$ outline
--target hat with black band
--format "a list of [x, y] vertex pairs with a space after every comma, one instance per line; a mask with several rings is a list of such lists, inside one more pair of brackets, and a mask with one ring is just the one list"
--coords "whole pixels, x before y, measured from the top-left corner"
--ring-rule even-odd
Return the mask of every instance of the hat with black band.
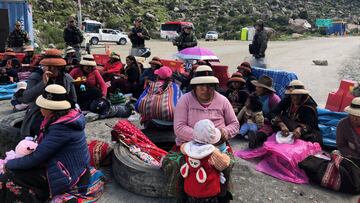
[[190, 83], [191, 85], [204, 84], [219, 84], [219, 82], [218, 78], [215, 77], [213, 71], [210, 66], [204, 65], [200, 65], [202, 66], [198, 66], [195, 71], [194, 76], [191, 80]]
[[66, 90], [63, 86], [55, 84], [51, 84], [53, 85], [48, 85], [45, 89], [44, 93], [37, 98], [36, 101], [36, 105], [44, 109], [53, 110], [67, 110], [71, 108], [71, 104], [68, 100], [68, 96]]
[[360, 117], [360, 97], [357, 97], [353, 99], [350, 105], [345, 108], [344, 111], [350, 114], [351, 115], [355, 116]]

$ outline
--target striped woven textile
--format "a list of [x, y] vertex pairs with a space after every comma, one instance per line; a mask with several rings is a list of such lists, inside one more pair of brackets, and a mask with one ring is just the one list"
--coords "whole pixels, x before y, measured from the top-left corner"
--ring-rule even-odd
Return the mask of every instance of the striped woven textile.
[[18, 72], [17, 74], [20, 82], [21, 81], [27, 81], [31, 74], [31, 72], [29, 71], [25, 71], [27, 72]]
[[74, 194], [66, 193], [62, 195], [55, 196], [55, 197], [48, 202], [53, 203], [65, 203], [70, 200], [75, 200], [79, 203], [95, 203], [100, 198], [103, 193], [104, 189], [104, 183], [105, 185], [104, 179], [104, 175], [101, 171], [94, 169], [96, 168], [91, 168], [90, 171], [91, 174], [90, 183], [86, 194], [80, 194], [72, 193]]
[[173, 121], [175, 107], [179, 98], [181, 97], [182, 93], [179, 86], [176, 83], [170, 82], [166, 88], [162, 90], [163, 82], [155, 82], [150, 84], [150, 85], [142, 94], [139, 98], [136, 104], [136, 109], [142, 116], [142, 120], [157, 119], [167, 121]]

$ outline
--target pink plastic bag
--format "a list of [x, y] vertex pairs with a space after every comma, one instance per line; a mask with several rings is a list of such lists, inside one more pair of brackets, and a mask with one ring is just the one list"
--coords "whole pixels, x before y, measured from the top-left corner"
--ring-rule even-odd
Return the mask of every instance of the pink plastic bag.
[[265, 158], [256, 165], [256, 170], [272, 176], [285, 181], [301, 184], [308, 183], [308, 178], [303, 170], [302, 170], [296, 165], [307, 157], [315, 154], [321, 151], [321, 147], [318, 143], [314, 143], [308, 142], [298, 139], [292, 144], [278, 144], [275, 139], [275, 134], [268, 138], [263, 147], [253, 150], [243, 150], [234, 153], [239, 157], [245, 159], [249, 159], [261, 157]]
[[255, 149], [251, 149], [236, 151], [234, 154], [240, 158], [245, 159], [249, 159], [258, 158], [264, 156], [267, 152], [267, 151], [264, 147], [260, 147]]

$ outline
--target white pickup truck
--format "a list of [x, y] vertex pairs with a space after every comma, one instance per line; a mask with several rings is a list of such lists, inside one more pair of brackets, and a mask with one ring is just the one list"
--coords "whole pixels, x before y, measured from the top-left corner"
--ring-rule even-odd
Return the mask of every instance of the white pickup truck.
[[130, 41], [127, 35], [112, 29], [98, 29], [98, 32], [94, 33], [84, 33], [84, 38], [86, 39], [86, 43], [88, 42], [92, 45], [96, 45], [100, 42], [114, 42], [118, 44], [119, 45], [124, 45], [128, 42]]

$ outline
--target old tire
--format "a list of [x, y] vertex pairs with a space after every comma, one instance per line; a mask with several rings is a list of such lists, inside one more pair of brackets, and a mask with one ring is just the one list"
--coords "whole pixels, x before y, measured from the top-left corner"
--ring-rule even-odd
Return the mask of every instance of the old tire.
[[22, 138], [20, 135], [20, 131], [21, 123], [22, 122], [25, 115], [25, 111], [21, 111], [23, 112], [19, 112], [4, 116], [0, 119], [0, 156], [2, 159], [5, 155], [5, 152], [12, 150], [15, 148], [17, 144]]
[[[122, 187], [131, 192], [141, 195], [150, 197], [169, 198], [173, 197], [168, 192], [169, 188], [169, 184], [167, 179], [165, 175], [161, 169], [157, 167], [146, 164], [136, 156], [130, 153], [128, 149], [121, 144], [117, 144], [114, 148], [113, 163], [113, 171], [115, 179]], [[170, 136], [157, 136], [161, 138], [154, 140], [153, 136], [148, 136], [153, 142], [157, 144], [163, 142], [174, 143], [174, 137]]]

